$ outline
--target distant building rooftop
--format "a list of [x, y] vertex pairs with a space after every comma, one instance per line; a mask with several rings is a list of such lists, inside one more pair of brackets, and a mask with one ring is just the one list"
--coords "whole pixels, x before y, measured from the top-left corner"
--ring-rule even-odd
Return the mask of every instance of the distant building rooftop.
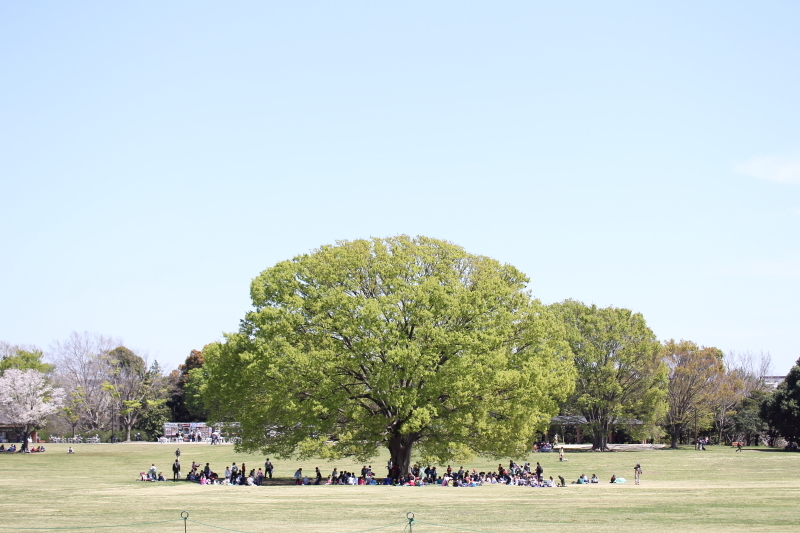
[[765, 376], [764, 381], [766, 386], [771, 389], [776, 389], [781, 382], [783, 382], [786, 376]]

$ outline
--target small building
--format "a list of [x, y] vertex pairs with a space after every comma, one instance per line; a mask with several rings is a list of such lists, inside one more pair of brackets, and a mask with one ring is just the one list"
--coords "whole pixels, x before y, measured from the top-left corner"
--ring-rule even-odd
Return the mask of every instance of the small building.
[[785, 380], [786, 376], [767, 376], [763, 377], [765, 386], [769, 390], [774, 390]]
[[[8, 418], [1, 414], [0, 415], [0, 443], [22, 443], [23, 432], [21, 427], [12, 423]], [[38, 436], [36, 431], [34, 429], [29, 436], [32, 442], [38, 442]]]
[[202, 440], [210, 437], [213, 429], [204, 422], [168, 422], [164, 424], [164, 436], [167, 438], [182, 438], [188, 442], [193, 438]]

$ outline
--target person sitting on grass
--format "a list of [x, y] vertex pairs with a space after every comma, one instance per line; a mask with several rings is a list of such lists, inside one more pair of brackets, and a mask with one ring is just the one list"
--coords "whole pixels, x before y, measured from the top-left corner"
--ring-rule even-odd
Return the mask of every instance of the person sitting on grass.
[[616, 476], [612, 474], [612, 476], [610, 482], [611, 483], [615, 483], [617, 478], [616, 477]]
[[165, 476], [164, 478], [163, 472], [159, 472], [157, 477], [157, 481], [166, 481]]
[[599, 483], [599, 480], [595, 473], [593, 475], [590, 481], [592, 483]]

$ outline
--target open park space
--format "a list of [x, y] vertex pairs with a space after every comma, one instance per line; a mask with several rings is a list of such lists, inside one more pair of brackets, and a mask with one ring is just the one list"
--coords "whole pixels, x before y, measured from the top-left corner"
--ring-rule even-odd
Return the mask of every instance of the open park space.
[[[137, 482], [138, 474], [154, 464], [170, 479], [175, 444], [129, 443], [74, 445], [75, 454], [67, 454], [68, 445], [50, 444], [44, 454], [0, 454], [0, 530], [16, 531], [78, 528], [125, 533], [178, 532], [185, 530], [180, 511], [189, 511], [188, 532], [234, 531], [259, 532], [332, 531], [344, 533], [380, 528], [375, 531], [401, 532], [407, 524], [406, 512], [415, 512], [414, 532], [478, 531], [489, 532], [524, 531], [680, 531], [797, 531], [800, 525], [800, 454], [761, 448], [745, 448], [741, 453], [729, 447], [711, 447], [706, 451], [683, 449], [599, 453], [568, 451], [562, 464], [555, 453], [534, 453], [526, 460], [543, 465], [545, 477], [562, 475], [569, 482], [566, 488], [534, 488], [493, 485], [471, 488], [360, 486], [295, 486], [287, 483], [298, 466], [311, 473], [317, 465], [327, 476], [334, 467], [358, 472], [363, 464], [350, 461], [275, 461], [275, 484], [261, 487], [207, 486], [184, 482]], [[263, 468], [264, 456], [235, 453], [231, 445], [183, 444], [181, 462], [186, 471], [193, 460], [220, 472], [232, 462]], [[498, 461], [482, 458], [462, 465], [487, 471], [497, 469]], [[570, 485], [580, 474], [597, 474], [602, 483], [594, 485]], [[633, 485], [633, 466], [640, 462], [644, 471], [640, 486]], [[386, 457], [371, 461], [376, 473], [385, 472]], [[609, 484], [612, 473], [629, 479], [626, 484]]]

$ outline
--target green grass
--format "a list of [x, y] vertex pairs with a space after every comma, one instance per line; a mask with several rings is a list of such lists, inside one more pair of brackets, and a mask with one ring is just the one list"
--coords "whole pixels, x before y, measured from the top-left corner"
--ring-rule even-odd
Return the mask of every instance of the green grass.
[[[407, 511], [416, 513], [415, 533], [458, 531], [454, 528], [493, 532], [542, 530], [647, 531], [701, 530], [705, 532], [742, 530], [773, 531], [797, 531], [800, 526], [800, 454], [747, 448], [741, 453], [726, 447], [711, 447], [705, 452], [690, 449], [654, 451], [598, 453], [581, 452], [567, 453], [568, 462], [558, 463], [557, 454], [532, 454], [528, 460], [541, 462], [546, 476], [563, 475], [569, 482], [582, 474], [597, 474], [602, 484], [551, 489], [493, 486], [471, 488], [352, 486], [292, 486], [246, 487], [204, 486], [184, 482], [146, 483], [136, 481], [138, 474], [154, 463], [170, 478], [175, 445], [135, 444], [75, 444], [76, 455], [66, 454], [67, 445], [49, 445], [45, 454], [0, 454], [0, 530], [22, 531], [26, 528], [90, 527], [94, 530], [124, 533], [183, 532], [180, 511], [189, 510], [188, 532], [222, 531], [195, 522], [252, 533], [263, 532], [332, 531], [346, 533], [387, 525], [386, 532], [402, 532]], [[181, 445], [183, 469], [195, 460], [219, 472], [232, 461], [263, 468], [264, 457], [234, 453], [232, 446], [185, 444]], [[299, 465], [311, 474], [318, 465], [327, 476], [334, 467], [359, 471], [362, 465], [347, 461], [274, 461], [277, 478], [289, 479]], [[494, 471], [497, 461], [482, 458], [463, 466]], [[632, 483], [633, 465], [641, 462], [644, 473], [640, 487]], [[99, 529], [103, 526], [172, 520], [166, 523]], [[375, 472], [385, 473], [386, 456], [371, 462]], [[614, 485], [607, 483], [612, 474], [628, 478], [628, 484]]]

